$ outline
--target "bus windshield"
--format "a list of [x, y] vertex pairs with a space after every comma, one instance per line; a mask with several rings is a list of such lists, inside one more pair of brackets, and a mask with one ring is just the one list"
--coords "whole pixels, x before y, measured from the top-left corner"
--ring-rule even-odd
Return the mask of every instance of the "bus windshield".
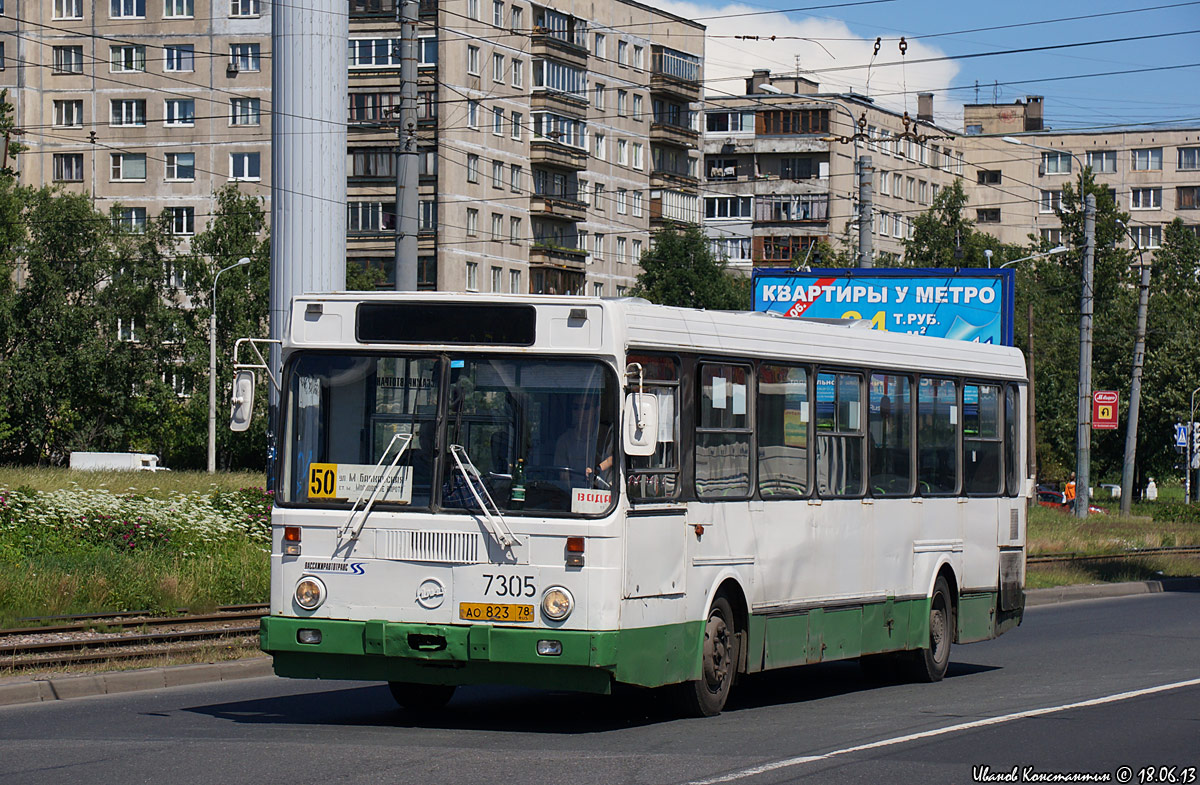
[[[474, 512], [489, 495], [501, 511], [584, 515], [605, 513], [614, 500], [617, 405], [616, 375], [598, 361], [498, 356], [346, 355], [310, 354], [293, 357], [283, 408], [287, 412], [282, 503], [346, 507], [380, 487], [375, 507], [443, 509]], [[387, 470], [400, 452], [394, 471]], [[467, 477], [478, 470], [478, 481]]]

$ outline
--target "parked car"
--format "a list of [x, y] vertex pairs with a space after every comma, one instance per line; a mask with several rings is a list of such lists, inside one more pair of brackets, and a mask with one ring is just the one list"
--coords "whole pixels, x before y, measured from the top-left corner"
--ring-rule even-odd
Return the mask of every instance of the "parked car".
[[[1039, 505], [1062, 510], [1063, 512], [1070, 511], [1073, 507], [1073, 503], [1067, 501], [1063, 492], [1050, 489], [1043, 486], [1039, 486], [1037, 494], [1037, 500]], [[1106, 515], [1107, 511], [1102, 508], [1089, 504], [1088, 510], [1090, 514]]]

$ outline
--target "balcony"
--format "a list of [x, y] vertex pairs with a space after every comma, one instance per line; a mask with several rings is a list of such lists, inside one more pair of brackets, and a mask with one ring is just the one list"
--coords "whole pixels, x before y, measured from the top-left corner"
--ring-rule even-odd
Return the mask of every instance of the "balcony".
[[550, 56], [560, 61], [586, 69], [588, 61], [588, 51], [585, 46], [581, 46], [566, 39], [561, 34], [535, 27], [530, 39], [529, 53], [531, 57]]
[[549, 89], [535, 89], [530, 98], [530, 108], [532, 112], [543, 111], [548, 111], [582, 120], [586, 118], [588, 103], [586, 96]]
[[651, 93], [665, 93], [687, 102], [699, 101], [701, 97], [700, 70], [700, 60], [695, 56], [657, 45], [652, 45], [652, 66], [650, 82]]
[[587, 252], [581, 249], [562, 247], [547, 241], [535, 241], [529, 251], [529, 263], [531, 267], [536, 266], [583, 272], [586, 263]]
[[700, 182], [698, 178], [683, 171], [659, 168], [653, 168], [650, 174], [650, 188], [676, 188], [680, 187], [693, 189], [698, 187]]
[[699, 199], [696, 195], [672, 190], [655, 190], [650, 192], [649, 205], [649, 216], [652, 226], [677, 225], [686, 224], [695, 225], [700, 223]]
[[690, 149], [697, 149], [700, 133], [688, 127], [666, 123], [653, 122], [650, 127], [649, 137], [652, 142], [669, 144]]
[[552, 166], [573, 171], [585, 171], [588, 167], [588, 153], [581, 149], [572, 147], [548, 140], [535, 140], [530, 143], [530, 164]]
[[558, 218], [573, 221], [582, 221], [586, 219], [586, 213], [587, 205], [581, 201], [557, 196], [536, 194], [531, 197], [530, 210], [532, 215], [550, 218]]

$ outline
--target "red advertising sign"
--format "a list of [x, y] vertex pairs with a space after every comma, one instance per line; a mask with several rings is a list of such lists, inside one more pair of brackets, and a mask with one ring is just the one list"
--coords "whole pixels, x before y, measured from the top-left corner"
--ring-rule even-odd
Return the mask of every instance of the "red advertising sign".
[[1117, 415], [1119, 396], [1117, 391], [1093, 391], [1093, 410], [1092, 425], [1093, 429], [1117, 429]]

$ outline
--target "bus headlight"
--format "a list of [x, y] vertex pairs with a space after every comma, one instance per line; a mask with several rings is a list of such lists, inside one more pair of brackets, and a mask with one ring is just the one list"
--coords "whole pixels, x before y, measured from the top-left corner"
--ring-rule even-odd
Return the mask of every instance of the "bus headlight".
[[560, 621], [568, 617], [573, 610], [574, 602], [573, 596], [566, 588], [558, 586], [552, 586], [543, 593], [541, 605], [543, 615], [554, 621]]
[[298, 605], [307, 610], [312, 610], [318, 607], [325, 599], [326, 589], [323, 583], [318, 579], [312, 576], [305, 576], [297, 583], [295, 591], [295, 599]]

